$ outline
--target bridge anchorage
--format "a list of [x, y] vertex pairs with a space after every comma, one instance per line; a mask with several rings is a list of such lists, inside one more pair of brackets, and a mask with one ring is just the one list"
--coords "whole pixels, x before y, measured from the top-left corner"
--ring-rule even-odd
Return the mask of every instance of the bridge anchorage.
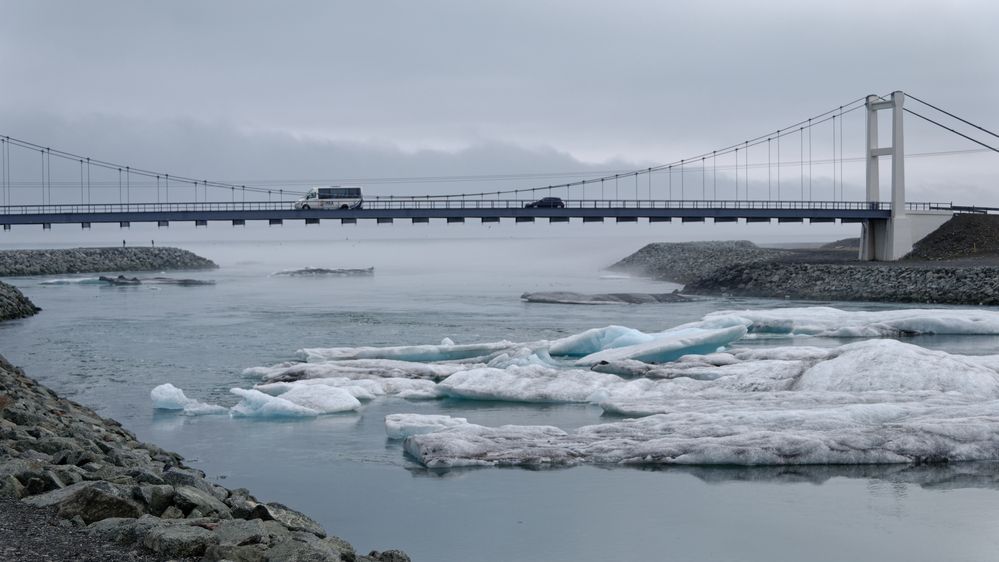
[[[285, 196], [302, 194], [280, 185], [243, 185], [193, 178], [103, 161], [0, 135], [0, 224], [5, 232], [15, 225], [79, 224], [86, 229], [97, 223], [118, 223], [122, 228], [144, 222], [164, 227], [179, 221], [205, 227], [211, 221], [226, 221], [237, 227], [256, 220], [279, 226], [286, 221], [357, 223], [361, 219], [384, 225], [402, 219], [421, 225], [434, 220], [460, 224], [472, 219], [488, 225], [508, 219], [516, 223], [544, 220], [551, 222], [661, 222], [768, 223], [772, 222], [861, 223], [861, 260], [896, 260], [908, 253], [914, 244], [958, 212], [981, 212], [981, 208], [906, 201], [903, 117], [906, 112], [984, 147], [975, 150], [919, 154], [923, 156], [999, 150], [904, 106], [909, 99], [994, 137], [999, 135], [899, 90], [886, 97], [871, 95], [745, 141], [661, 165], [548, 185], [521, 187], [477, 193], [406, 196], [365, 194], [363, 205], [345, 209], [298, 208]], [[860, 109], [866, 109], [866, 139], [855, 136], [861, 157], [844, 157], [844, 119], [849, 115], [860, 117]], [[879, 184], [880, 158], [891, 157], [891, 193], [888, 201], [882, 201]], [[891, 145], [879, 146], [878, 111], [892, 110]], [[855, 196], [846, 198], [843, 162], [864, 162], [863, 177], [857, 172], [848, 187]], [[503, 175], [483, 181], [525, 181], [524, 177]], [[467, 179], [429, 178], [429, 182]], [[817, 138], [820, 156], [816, 156], [813, 136]], [[428, 178], [406, 178], [414, 184]]]

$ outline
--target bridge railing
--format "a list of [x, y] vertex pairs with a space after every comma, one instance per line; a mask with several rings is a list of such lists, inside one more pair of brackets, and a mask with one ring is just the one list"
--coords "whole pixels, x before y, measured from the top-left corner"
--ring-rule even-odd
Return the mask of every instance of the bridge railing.
[[[686, 200], [652, 199], [584, 199], [562, 201], [565, 209], [677, 209], [696, 210], [700, 209], [763, 210], [890, 210], [891, 204], [887, 202], [843, 201], [782, 201], [760, 200]], [[211, 202], [74, 204], [62, 205], [22, 205], [0, 206], [0, 215], [73, 214], [104, 214], [158, 212], [269, 211], [285, 211], [294, 209], [294, 201], [257, 201], [233, 202], [217, 201]], [[457, 197], [373, 197], [364, 200], [363, 208], [368, 210], [439, 209], [522, 209], [536, 200], [463, 198]], [[948, 203], [908, 202], [905, 207], [910, 211], [929, 210], [954, 210], [960, 208]]]

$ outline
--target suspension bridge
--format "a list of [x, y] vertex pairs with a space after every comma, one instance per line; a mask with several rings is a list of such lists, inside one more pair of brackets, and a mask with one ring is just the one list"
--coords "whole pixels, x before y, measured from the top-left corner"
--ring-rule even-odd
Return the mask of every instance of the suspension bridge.
[[[205, 226], [215, 220], [243, 226], [249, 220], [279, 225], [287, 221], [357, 223], [360, 219], [389, 224], [396, 221], [427, 223], [434, 219], [456, 224], [475, 219], [483, 223], [547, 221], [552, 222], [670, 222], [852, 222], [862, 224], [862, 259], [895, 260], [909, 251], [913, 244], [958, 212], [978, 211], [974, 207], [954, 205], [950, 202], [910, 202], [905, 195], [904, 115], [909, 114], [977, 145], [976, 151], [999, 152], [995, 146], [979, 139], [984, 135], [999, 135], [932, 104], [898, 91], [886, 96], [870, 95], [745, 141], [662, 165], [553, 184], [518, 187], [472, 193], [407, 196], [365, 194], [362, 207], [350, 209], [294, 209], [296, 191], [277, 185], [239, 184], [174, 175], [78, 155], [8, 136], [0, 136], [0, 225], [6, 230], [25, 225], [80, 224], [84, 229], [100, 223], [116, 223], [122, 227], [144, 222], [166, 227], [172, 222]], [[850, 115], [863, 116], [863, 156], [844, 156], [844, 122]], [[847, 198], [844, 163], [864, 165], [863, 194]], [[879, 145], [879, 111], [891, 112], [890, 143]], [[882, 198], [880, 159], [890, 158], [890, 196]], [[562, 198], [560, 206], [528, 207], [538, 197]], [[920, 113], [905, 106], [907, 97], [920, 104]], [[57, 164], [57, 180], [52, 179], [53, 158]]]

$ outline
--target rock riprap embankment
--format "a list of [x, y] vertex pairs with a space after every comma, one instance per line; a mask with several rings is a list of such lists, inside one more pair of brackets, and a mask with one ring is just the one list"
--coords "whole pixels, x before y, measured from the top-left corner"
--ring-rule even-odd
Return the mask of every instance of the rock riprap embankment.
[[41, 309], [36, 306], [15, 287], [4, 283], [0, 282], [0, 321], [27, 317], [35, 314]]
[[213, 262], [186, 250], [167, 247], [109, 247], [38, 250], [14, 250], [0, 251], [0, 277], [119, 271], [155, 271], [170, 270], [211, 269], [219, 267]]
[[[103, 418], [84, 406], [62, 398], [31, 379], [0, 357], [0, 497], [20, 499], [23, 504], [53, 509], [71, 525], [86, 530], [94, 539], [139, 547], [165, 558], [198, 558], [211, 561], [218, 560], [262, 561], [306, 560], [408, 562], [409, 557], [396, 549], [359, 556], [346, 541], [326, 534], [323, 528], [309, 517], [281, 504], [260, 502], [245, 489], [231, 490], [208, 481], [202, 471], [185, 466], [180, 455], [140, 441], [115, 421]], [[15, 542], [17, 537], [0, 537]]]
[[899, 264], [816, 264], [771, 262], [762, 264], [736, 264], [685, 285], [685, 293], [818, 300], [905, 302], [981, 305], [999, 305], [999, 267], [916, 267]]
[[[999, 234], [999, 217], [978, 215], [959, 215], [922, 241], [910, 257], [898, 262], [859, 262], [854, 240], [848, 239], [815, 249], [762, 249], [749, 242], [706, 242], [650, 244], [610, 267], [684, 285], [683, 294], [720, 295], [818, 300], [868, 301], [985, 305], [999, 305]], [[939, 261], [950, 257], [950, 262]]]
[[675, 243], [656, 243], [648, 244], [633, 254], [610, 266], [609, 270], [622, 271], [682, 284], [703, 278], [717, 270], [727, 267], [734, 263], [744, 263], [770, 261], [789, 255], [789, 250], [761, 248], [748, 241], [711, 241], [707, 242]]

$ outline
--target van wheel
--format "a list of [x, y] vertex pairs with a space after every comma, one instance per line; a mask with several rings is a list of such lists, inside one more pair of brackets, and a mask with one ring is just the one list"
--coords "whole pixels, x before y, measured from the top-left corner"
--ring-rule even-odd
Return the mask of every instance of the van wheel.
[[349, 206], [345, 204], [344, 204], [340, 206], [340, 209], [344, 210], [349, 209]]
[[311, 209], [310, 205], [306, 204], [305, 204], [300, 208], [303, 210], [309, 210]]

